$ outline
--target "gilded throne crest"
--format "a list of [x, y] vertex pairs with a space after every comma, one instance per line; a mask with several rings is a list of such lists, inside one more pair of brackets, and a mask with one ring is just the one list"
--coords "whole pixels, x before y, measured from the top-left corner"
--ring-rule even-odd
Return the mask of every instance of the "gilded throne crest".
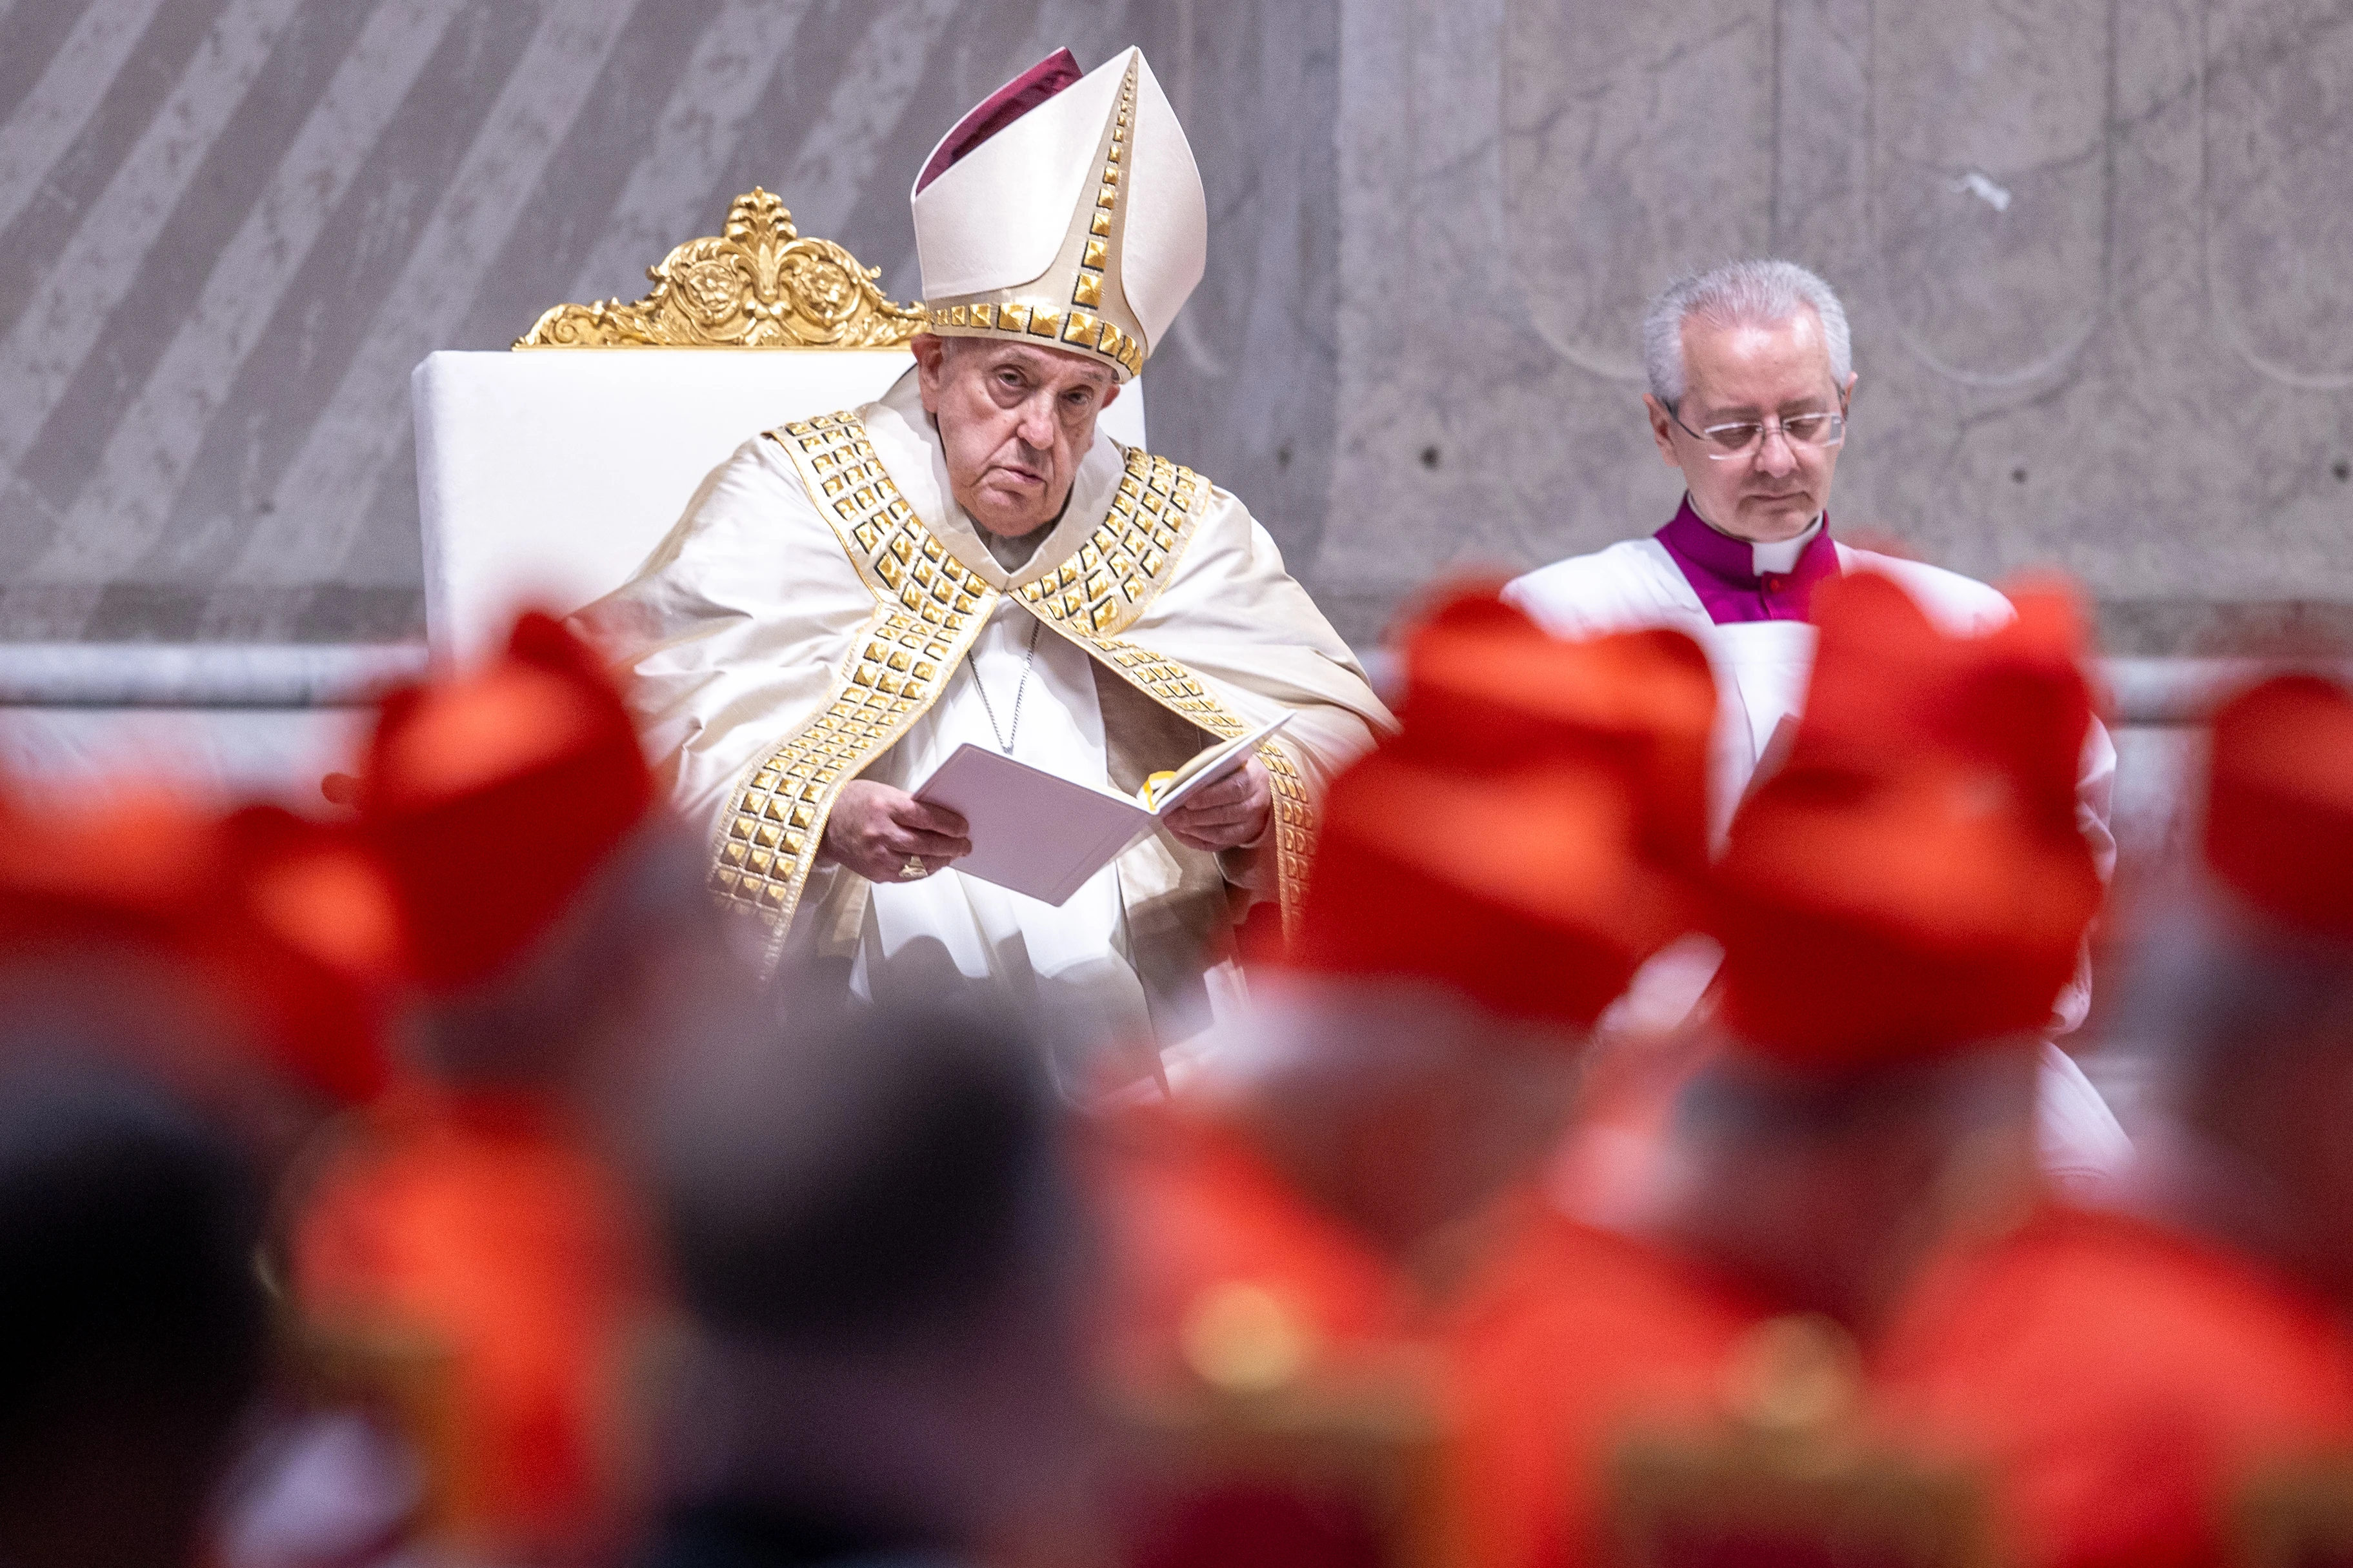
[[897, 348], [925, 329], [922, 306], [892, 303], [878, 288], [879, 269], [865, 267], [846, 248], [829, 240], [801, 236], [780, 198], [757, 186], [733, 201], [722, 235], [689, 239], [648, 270], [654, 288], [634, 304], [611, 300], [554, 307], [514, 345], [517, 349], [566, 347]]

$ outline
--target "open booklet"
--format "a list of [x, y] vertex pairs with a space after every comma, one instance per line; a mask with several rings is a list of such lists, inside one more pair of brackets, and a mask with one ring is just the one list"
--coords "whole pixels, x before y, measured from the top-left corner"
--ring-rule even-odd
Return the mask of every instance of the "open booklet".
[[1135, 797], [1064, 778], [982, 746], [961, 744], [914, 793], [915, 798], [955, 811], [966, 819], [973, 852], [954, 863], [954, 869], [1060, 907], [1095, 873], [1155, 831], [1162, 816], [1244, 765], [1263, 741], [1288, 722], [1289, 713], [1203, 750], [1174, 772], [1154, 773]]

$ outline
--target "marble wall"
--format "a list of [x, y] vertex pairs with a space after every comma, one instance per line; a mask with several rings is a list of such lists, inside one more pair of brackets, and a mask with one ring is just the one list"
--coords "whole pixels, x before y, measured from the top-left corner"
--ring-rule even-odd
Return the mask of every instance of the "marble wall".
[[[1140, 41], [1187, 120], [1211, 199], [1210, 272], [1148, 373], [1154, 445], [1243, 494], [1349, 636], [1366, 647], [1434, 573], [1518, 569], [1656, 527], [1677, 496], [1641, 421], [1635, 329], [1642, 300], [1677, 269], [1740, 253], [1781, 252], [1822, 270], [1849, 300], [1862, 382], [1835, 506], [1841, 523], [1985, 577], [2055, 564], [2084, 582], [2114, 653], [2179, 656], [2353, 637], [2353, 4], [2346, 0], [0, 0], [0, 763], [76, 777], [111, 768], [109, 711], [137, 754], [207, 758], [121, 702], [215, 703], [221, 776], [312, 773], [323, 730], [234, 680], [136, 697], [54, 690], [43, 643], [92, 643], [104, 686], [124, 643], [269, 645], [405, 640], [422, 626], [407, 370], [436, 347], [499, 348], [554, 301], [637, 293], [644, 267], [757, 182], [913, 294], [908, 173], [965, 105], [1060, 43], [1091, 63]], [[2173, 833], [2175, 731], [2128, 743], [2131, 836], [2155, 845]]]
[[1643, 426], [1636, 329], [1643, 299], [1679, 269], [1743, 253], [1783, 253], [1822, 271], [1848, 301], [1861, 380], [1833, 510], [1844, 530], [1895, 539], [1923, 556], [1987, 578], [2044, 565], [2073, 573], [2096, 599], [2111, 651], [2148, 655], [2257, 648], [2353, 636], [2353, 7], [2339, 0], [1687, 0], [1638, 8], [1584, 0], [1341, 0], [1337, 445], [1327, 522], [1307, 574], [1352, 637], [1374, 637], [1400, 599], [1436, 571], [1520, 568], [1655, 528], [1680, 493]]
[[435, 348], [501, 349], [554, 303], [642, 292], [645, 268], [679, 240], [716, 231], [733, 195], [760, 183], [783, 196], [806, 232], [846, 242], [900, 299], [919, 291], [906, 191], [924, 153], [972, 102], [1059, 45], [1090, 65], [1142, 42], [1194, 133], [1219, 238], [1211, 274], [1150, 374], [1155, 442], [1251, 495], [1301, 548], [1314, 542], [1331, 477], [1338, 12], [1334, 0], [0, 0], [0, 647], [34, 641], [329, 642], [413, 638], [423, 615], [408, 372]]
[[435, 347], [500, 347], [554, 301], [638, 292], [644, 267], [755, 182], [914, 292], [907, 174], [962, 107], [1058, 43], [1091, 62], [1141, 41], [1187, 121], [1211, 197], [1210, 274], [1149, 373], [1155, 444], [1246, 496], [1351, 637], [1368, 642], [1432, 572], [1520, 567], [1654, 527], [1676, 497], [1640, 421], [1634, 332], [1641, 300], [1678, 268], [1742, 252], [1779, 251], [1815, 265], [1850, 300], [1862, 378], [1837, 504], [1841, 521], [1983, 576], [2051, 563], [2084, 579], [2118, 653], [2207, 652], [2353, 632], [2353, 5], [2346, 0], [1675, 0], [1641, 7], [1569, 0], [0, 0], [0, 640], [349, 641], [413, 637], [421, 615], [407, 369]]

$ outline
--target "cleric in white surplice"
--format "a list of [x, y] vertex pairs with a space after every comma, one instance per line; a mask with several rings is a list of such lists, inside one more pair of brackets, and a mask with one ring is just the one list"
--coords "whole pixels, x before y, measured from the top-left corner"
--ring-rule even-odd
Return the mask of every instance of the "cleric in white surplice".
[[[1827, 502], [1856, 384], [1847, 319], [1836, 294], [1816, 274], [1786, 260], [1739, 260], [1670, 285], [1651, 306], [1642, 326], [1649, 422], [1663, 460], [1682, 472], [1687, 489], [1676, 514], [1656, 533], [1535, 570], [1509, 584], [1505, 595], [1557, 635], [1581, 636], [1644, 626], [1685, 630], [1707, 650], [1722, 699], [1710, 776], [1711, 824], [1719, 837], [1759, 763], [1802, 701], [1816, 637], [1806, 613], [1814, 584], [1851, 571], [1875, 571], [1894, 579], [1948, 635], [1980, 633], [2008, 621], [2013, 610], [1997, 589], [1945, 569], [1860, 549], [1832, 540]], [[2054, 1048], [2046, 1052], [2045, 1147], [2063, 1169], [2120, 1156], [2121, 1133], [2072, 1062]], [[2084, 752], [2076, 816], [2105, 877], [2114, 867], [2115, 845], [2107, 826], [2116, 752], [2096, 721]], [[2073, 1030], [2090, 1005], [2087, 963], [2057, 1004], [2052, 1032]]]
[[[629, 676], [637, 719], [678, 807], [710, 829], [712, 890], [763, 924], [772, 963], [788, 952], [847, 961], [852, 991], [880, 1000], [951, 1002], [977, 990], [1072, 1037], [1172, 1043], [1208, 1025], [1235, 984], [1232, 929], [1253, 899], [1296, 906], [1322, 784], [1391, 722], [1360, 668], [1240, 501], [1199, 475], [1096, 432], [1096, 416], [1142, 366], [1205, 270], [1206, 198], [1182, 128], [1140, 52], [1131, 49], [1083, 77], [1065, 50], [1023, 74], [966, 115], [928, 158], [912, 195], [930, 330], [913, 341], [918, 364], [876, 404], [765, 432], [740, 448], [630, 584], [580, 613], [576, 622]], [[1061, 776], [1126, 793], [1212, 742], [1287, 712], [1291, 721], [1238, 776], [1207, 787], [1059, 908], [957, 872], [966, 824], [911, 795], [961, 744], [985, 746]]]

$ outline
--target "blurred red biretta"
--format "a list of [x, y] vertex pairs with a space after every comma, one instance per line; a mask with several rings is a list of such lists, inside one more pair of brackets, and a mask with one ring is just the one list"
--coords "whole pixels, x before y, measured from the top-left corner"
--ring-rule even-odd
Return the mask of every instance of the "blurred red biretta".
[[273, 1068], [336, 1102], [361, 1102], [383, 1089], [388, 1075], [382, 1027], [403, 965], [396, 909], [385, 868], [350, 829], [317, 823], [271, 806], [252, 806], [221, 818], [173, 794], [149, 791], [88, 805], [17, 808], [0, 837], [0, 947], [22, 953], [66, 949], [143, 948], [177, 963], [247, 1029]]
[[286, 1068], [314, 1088], [349, 1104], [366, 1101], [384, 1090], [391, 1076], [384, 1032], [392, 998], [406, 963], [398, 905], [385, 863], [348, 826], [320, 824], [273, 806], [257, 805], [235, 813], [219, 826], [225, 896], [211, 919], [198, 922], [194, 943], [219, 973], [232, 976]]
[[1947, 637], [1892, 580], [1860, 572], [1820, 589], [1814, 606], [1821, 635], [1806, 710], [1787, 766], [1757, 785], [1736, 816], [1715, 880], [1714, 926], [1724, 946], [1723, 1017], [1746, 1049], [1798, 1069], [1843, 1073], [1939, 1055], [1981, 1040], [2042, 1026], [2072, 972], [2101, 892], [2094, 861], [2074, 822], [2073, 780], [2091, 715], [2079, 617], [2063, 591], [2034, 588], [2016, 594], [2017, 620], [1984, 637]]
[[2353, 860], [2353, 696], [2333, 682], [2314, 675], [2295, 673], [2267, 680], [2229, 700], [2214, 716], [2205, 835], [2206, 863], [2219, 878], [2258, 908], [2296, 927], [2338, 940], [2353, 938], [2353, 888], [2342, 872]]
[[514, 960], [554, 921], [652, 805], [652, 782], [621, 699], [588, 648], [547, 615], [522, 616], [504, 656], [477, 673], [391, 694], [369, 747], [357, 800], [363, 829], [387, 858], [407, 913], [407, 940], [415, 976], [429, 990], [448, 992], [481, 982]]
[[1704, 755], [1715, 694], [1703, 653], [1680, 634], [1642, 632], [1574, 643], [1556, 640], [1491, 594], [1475, 593], [1447, 602], [1408, 637], [1400, 734], [1343, 773], [1332, 786], [1293, 963], [1307, 973], [1423, 978], [1450, 987], [1502, 1016], [1585, 1029], [1619, 993], [1639, 963], [1689, 924], [1688, 873], [1699, 864], [1704, 840]]

